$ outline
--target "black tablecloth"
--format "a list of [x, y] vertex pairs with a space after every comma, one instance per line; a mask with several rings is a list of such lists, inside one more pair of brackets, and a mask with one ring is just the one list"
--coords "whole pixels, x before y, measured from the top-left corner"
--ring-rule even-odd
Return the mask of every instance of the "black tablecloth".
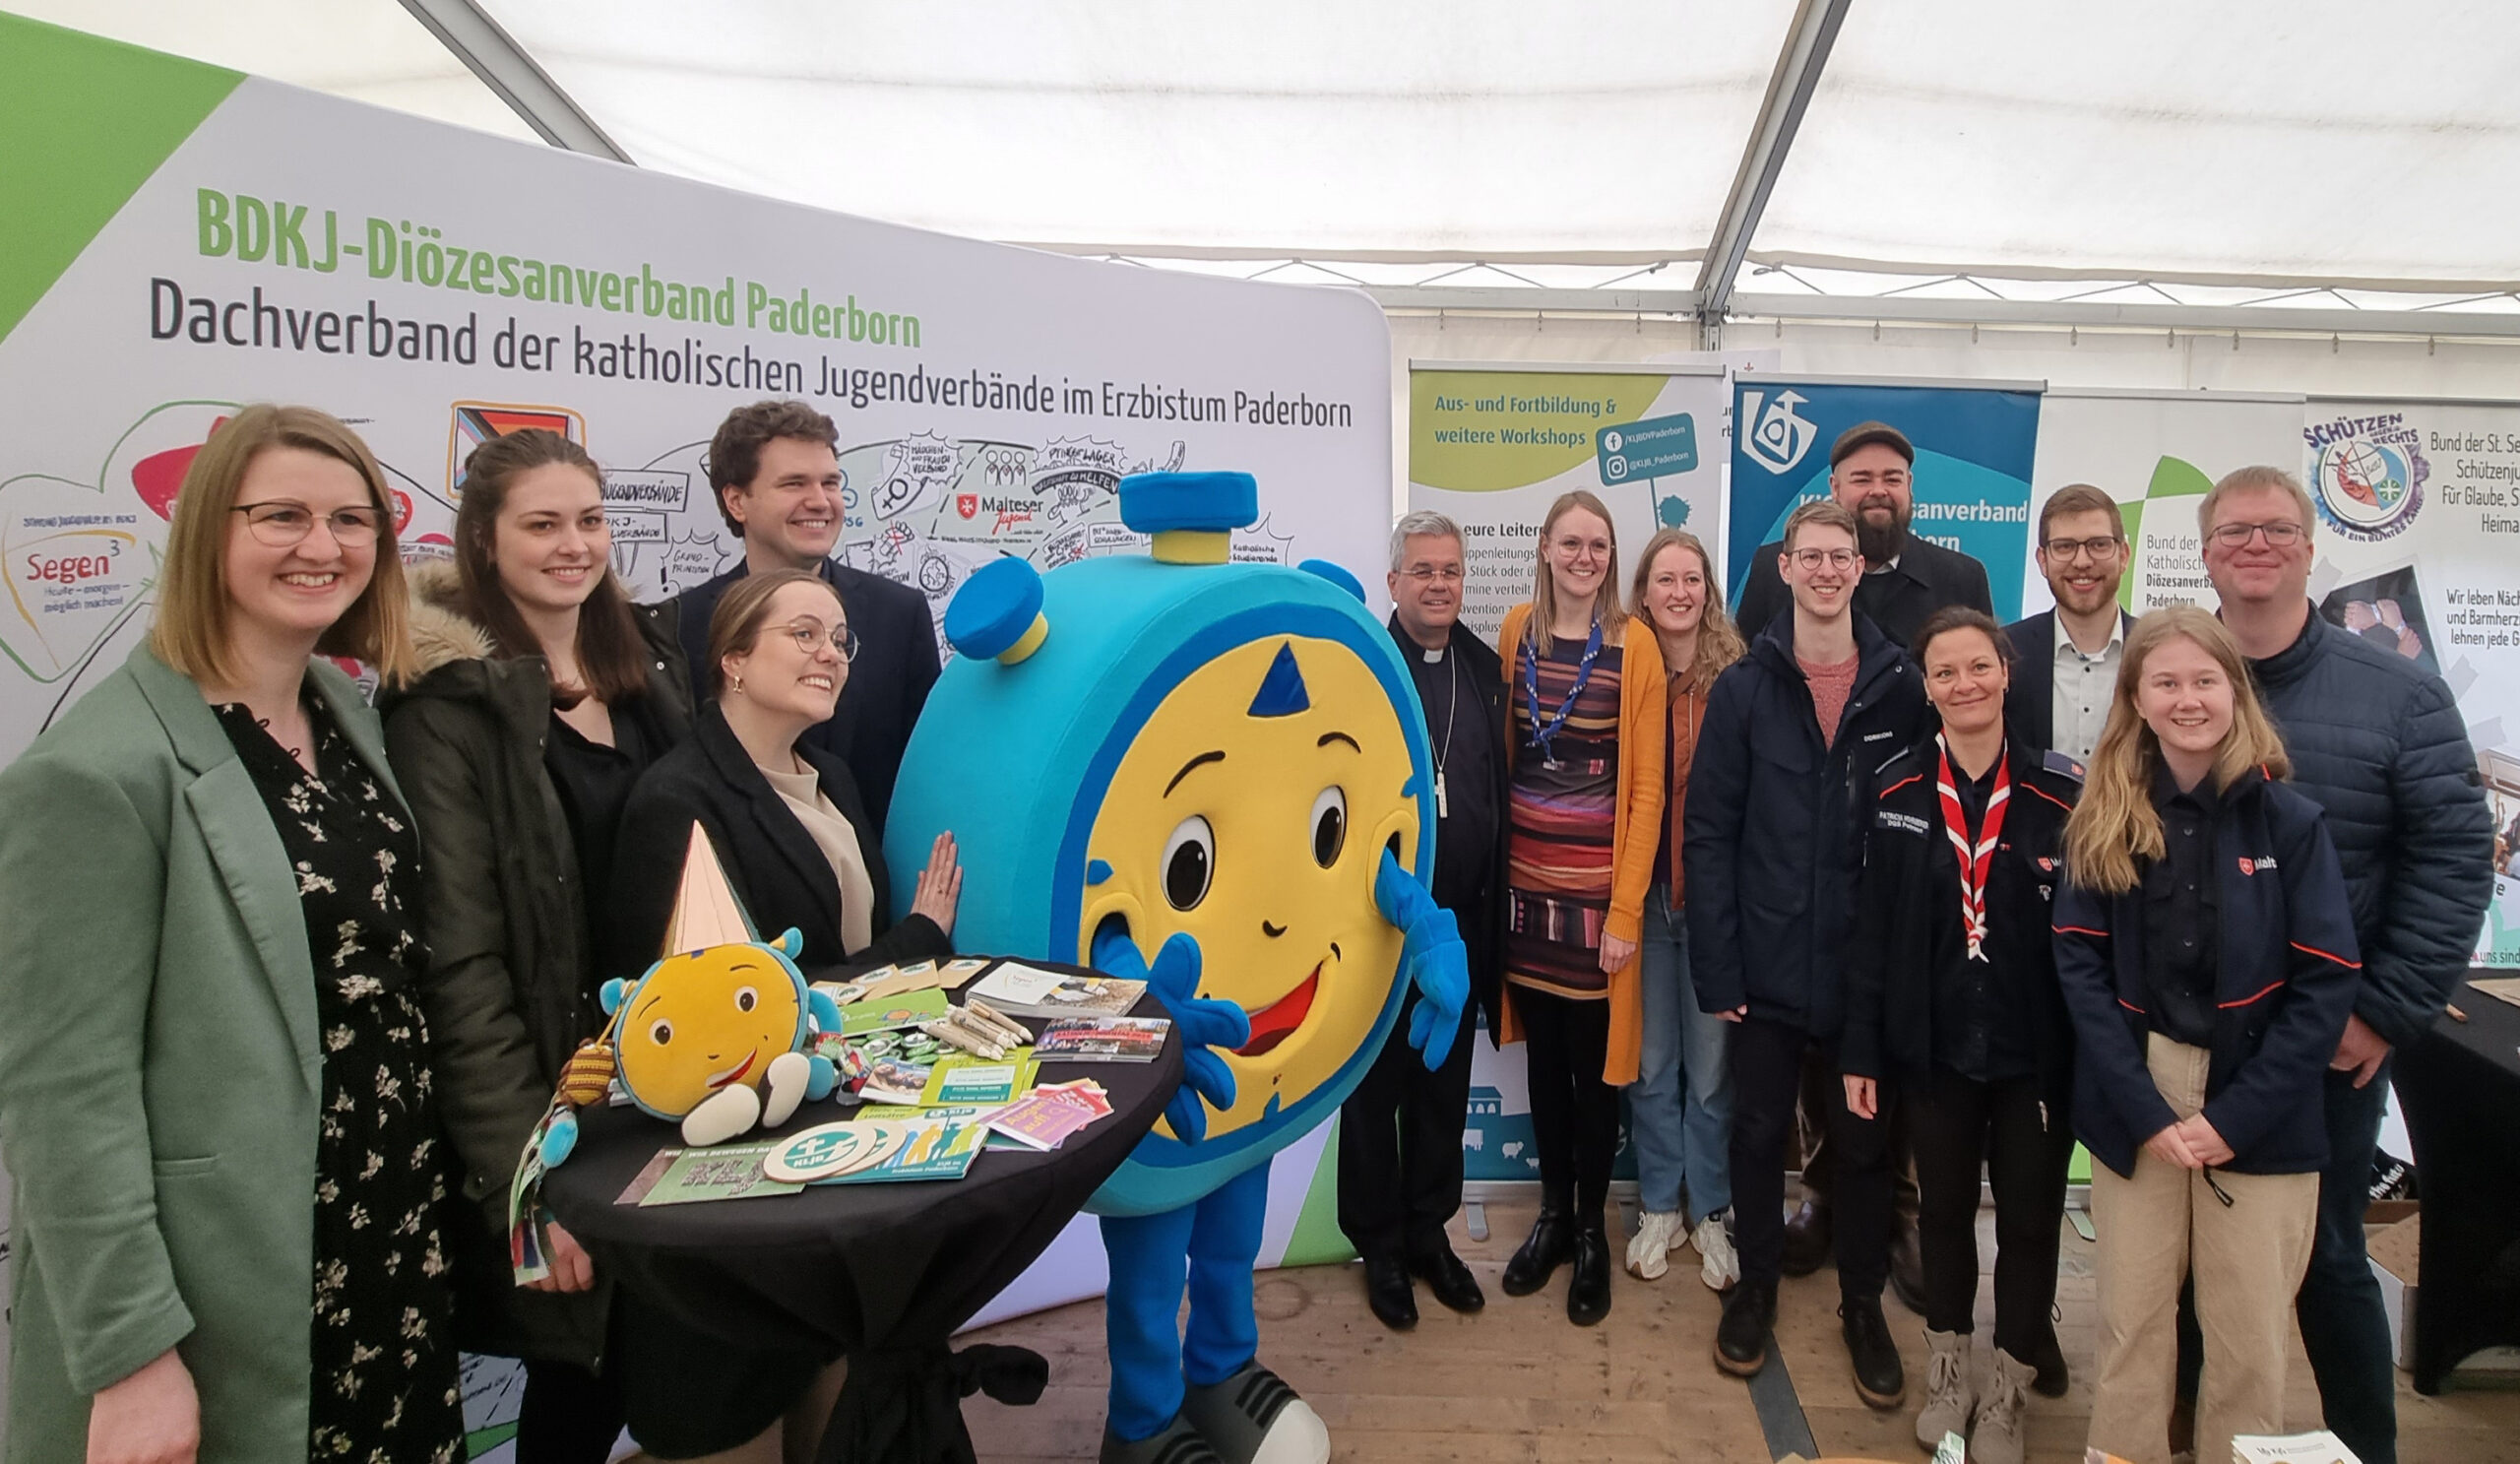
[[2424, 1041], [2396, 1057], [2392, 1079], [2408, 1124], [2421, 1192], [2420, 1269], [2412, 1380], [2419, 1393], [2432, 1394], [2461, 1360], [2484, 1347], [2520, 1343], [2520, 1009], [2461, 983], [2450, 999], [2469, 1020], [2441, 1019]]
[[[961, 1180], [821, 1186], [792, 1195], [643, 1208], [614, 1201], [660, 1149], [681, 1145], [676, 1128], [631, 1109], [586, 1110], [577, 1151], [544, 1180], [548, 1206], [598, 1262], [652, 1305], [729, 1344], [846, 1352], [850, 1371], [818, 1458], [901, 1464], [974, 1460], [958, 1401], [983, 1388], [1001, 1401], [1032, 1402], [1047, 1374], [1041, 1358], [1016, 1348], [948, 1349], [950, 1335], [1035, 1260], [1148, 1131], [1178, 1085], [1183, 1056], [1176, 1027], [1158, 1059], [1148, 1063], [1057, 1062], [1041, 1067], [1043, 1082], [1090, 1076], [1105, 1087], [1114, 1112], [1044, 1154], [988, 1148]], [[772, 1135], [783, 1135], [850, 1116], [854, 1110], [827, 1101], [806, 1104]], [[1137, 1014], [1166, 1014], [1151, 993]]]

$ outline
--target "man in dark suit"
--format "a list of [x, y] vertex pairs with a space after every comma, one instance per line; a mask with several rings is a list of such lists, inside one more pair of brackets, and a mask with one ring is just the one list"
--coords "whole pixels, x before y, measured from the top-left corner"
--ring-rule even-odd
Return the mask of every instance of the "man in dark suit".
[[1388, 1326], [1406, 1330], [1418, 1321], [1412, 1275], [1426, 1281], [1437, 1300], [1455, 1311], [1478, 1311], [1484, 1298], [1474, 1276], [1452, 1250], [1445, 1227], [1460, 1205], [1464, 1179], [1463, 1149], [1476, 1009], [1498, 1000], [1506, 798], [1505, 690], [1498, 654], [1459, 621], [1466, 567], [1461, 531], [1451, 520], [1429, 511], [1405, 516], [1394, 529], [1388, 586], [1395, 605], [1389, 629], [1408, 664], [1426, 719], [1436, 768], [1437, 851], [1431, 890], [1438, 904], [1454, 913], [1468, 948], [1475, 1002], [1465, 1004], [1449, 1059], [1431, 1072], [1408, 1041], [1409, 1013], [1405, 1007], [1375, 1064], [1344, 1106], [1338, 1140], [1338, 1223], [1362, 1257], [1370, 1310]]
[[883, 823], [909, 734], [940, 670], [933, 621], [924, 597], [913, 588], [840, 563], [830, 556], [843, 530], [842, 475], [837, 462], [837, 429], [829, 417], [800, 402], [772, 400], [737, 409], [717, 428], [705, 467], [727, 528], [743, 542], [744, 562], [677, 598], [680, 634], [693, 678], [695, 705], [710, 699], [709, 619], [729, 585], [758, 569], [796, 568], [817, 572], [837, 589], [857, 645], [834, 718], [807, 732], [804, 742], [845, 760], [878, 828]]
[[[1932, 611], [1956, 604], [1993, 614], [1987, 573], [1980, 560], [1911, 535], [1914, 448], [1902, 431], [1884, 422], [1869, 421], [1852, 426], [1837, 439], [1830, 453], [1832, 496], [1857, 516], [1866, 573], [1855, 596], [1855, 606], [1903, 649]], [[1738, 590], [1738, 624], [1745, 637], [1753, 638], [1792, 604], [1776, 566], [1783, 546], [1771, 541], [1754, 552]]]
[[2035, 559], [2052, 594], [2056, 607], [2006, 626], [2014, 661], [2006, 699], [2005, 720], [2020, 740], [2088, 763], [2107, 722], [2130, 617], [2118, 606], [2119, 589], [2130, 558], [2119, 506], [2108, 492], [2086, 483], [2059, 488], [2042, 507]]
[[[1902, 651], [1933, 611], [1956, 604], [1993, 614], [1987, 574], [1981, 561], [1912, 535], [1914, 446], [1901, 430], [1881, 421], [1865, 421], [1843, 431], [1831, 448], [1831, 495], [1856, 517], [1865, 573], [1854, 596], [1854, 606]], [[1830, 1253], [1829, 1199], [1831, 1156], [1825, 1138], [1806, 1158], [1803, 1170], [1804, 1200], [1788, 1226], [1785, 1274], [1799, 1277], [1817, 1268]], [[1913, 1310], [1923, 1311], [1913, 1171], [1903, 1129], [1895, 1133], [1898, 1225], [1891, 1277], [1893, 1290]], [[1783, 550], [1782, 541], [1761, 545], [1739, 579], [1737, 624], [1751, 641], [1793, 604], [1778, 567]], [[1806, 1132], [1825, 1134], [1820, 1118], [1840, 1098], [1838, 1074], [1815, 1061], [1806, 1064], [1801, 1102]]]

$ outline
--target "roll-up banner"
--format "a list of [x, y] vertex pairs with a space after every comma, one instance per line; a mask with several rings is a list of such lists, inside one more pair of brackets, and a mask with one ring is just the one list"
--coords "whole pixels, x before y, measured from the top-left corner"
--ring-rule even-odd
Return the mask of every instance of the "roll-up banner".
[[1610, 511], [1624, 577], [1632, 572], [1634, 554], [1659, 527], [1681, 527], [1696, 534], [1720, 556], [1726, 376], [1721, 364], [1553, 365], [1412, 361], [1408, 505], [1442, 512], [1461, 524], [1465, 538], [1464, 622], [1491, 641], [1508, 607], [1533, 596], [1539, 527], [1554, 499], [1572, 489], [1592, 490]]
[[1912, 533], [1972, 555], [1986, 565], [1995, 616], [2006, 621], [2019, 615], [2023, 592], [2023, 552], [2044, 382], [1822, 377], [1743, 371], [1733, 379], [1727, 581], [1729, 599], [1735, 600], [1752, 552], [1780, 537], [1785, 520], [1798, 503], [1828, 495], [1831, 446], [1848, 428], [1869, 420], [1884, 421], [1904, 432], [1914, 446]]
[[2033, 559], [2039, 512], [2055, 490], [2076, 483], [2098, 486], [2118, 501], [2132, 553], [2120, 600], [2133, 614], [2171, 604], [2214, 603], [2199, 550], [2198, 502], [2214, 481], [2236, 469], [2254, 464], [2290, 465], [2300, 432], [2304, 399], [2299, 395], [2050, 387], [2044, 396], [2039, 423], [2034, 488], [2024, 537], [2017, 550], [2023, 566], [2023, 613], [2046, 611], [2054, 602]]
[[2520, 882], [2514, 879], [2514, 848], [2520, 846], [2520, 402], [2311, 398], [2299, 438], [2300, 467], [2320, 517], [2310, 593], [2322, 615], [2379, 648], [2440, 674], [2458, 699], [2490, 799], [2496, 829], [2494, 897], [2474, 955], [2479, 965], [2520, 966]]

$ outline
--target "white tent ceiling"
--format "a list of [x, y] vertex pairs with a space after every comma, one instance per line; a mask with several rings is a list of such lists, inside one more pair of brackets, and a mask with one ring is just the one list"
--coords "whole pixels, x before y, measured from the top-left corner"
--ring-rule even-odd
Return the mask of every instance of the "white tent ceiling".
[[[1740, 288], [1879, 296], [1938, 274], [1972, 278], [1907, 295], [1919, 308], [1985, 280], [2025, 282], [2013, 299], [2077, 293], [2054, 281], [2156, 282], [2146, 299], [2221, 305], [2296, 284], [2338, 286], [2322, 308], [2371, 304], [2352, 290], [2413, 291], [2394, 306], [2513, 311], [2520, 257], [2520, 8], [2501, 0], [2118, 0], [2107, 6], [1947, 0], [1576, 0], [1541, 11], [1506, 0], [1288, 0], [1185, 6], [1166, 0], [934, 0], [918, 6], [765, 0], [0, 0], [1, 8], [514, 137], [534, 135], [412, 14], [487, 16], [592, 123], [639, 164], [843, 211], [982, 236], [1140, 257], [1375, 262], [1386, 268], [1494, 262], [1593, 269], [1596, 284], [1665, 261], [1640, 308], [1677, 308], [1726, 222], [1750, 223], [1747, 269]], [[1815, 71], [1792, 64], [1792, 36], [1826, 38]], [[1755, 140], [1783, 121], [1786, 147], [1764, 174]]]

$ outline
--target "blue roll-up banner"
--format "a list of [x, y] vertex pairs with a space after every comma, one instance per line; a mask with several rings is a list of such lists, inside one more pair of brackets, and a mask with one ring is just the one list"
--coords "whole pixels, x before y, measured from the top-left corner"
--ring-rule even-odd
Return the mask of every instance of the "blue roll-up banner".
[[1734, 595], [1758, 546], [1780, 538], [1784, 521], [1799, 502], [1829, 493], [1829, 448], [1846, 428], [1867, 420], [1884, 420], [1904, 432], [1915, 446], [1913, 534], [1970, 554], [1986, 566], [1997, 620], [2019, 617], [2042, 383], [1903, 382], [1742, 373], [1734, 380], [1727, 577]]

